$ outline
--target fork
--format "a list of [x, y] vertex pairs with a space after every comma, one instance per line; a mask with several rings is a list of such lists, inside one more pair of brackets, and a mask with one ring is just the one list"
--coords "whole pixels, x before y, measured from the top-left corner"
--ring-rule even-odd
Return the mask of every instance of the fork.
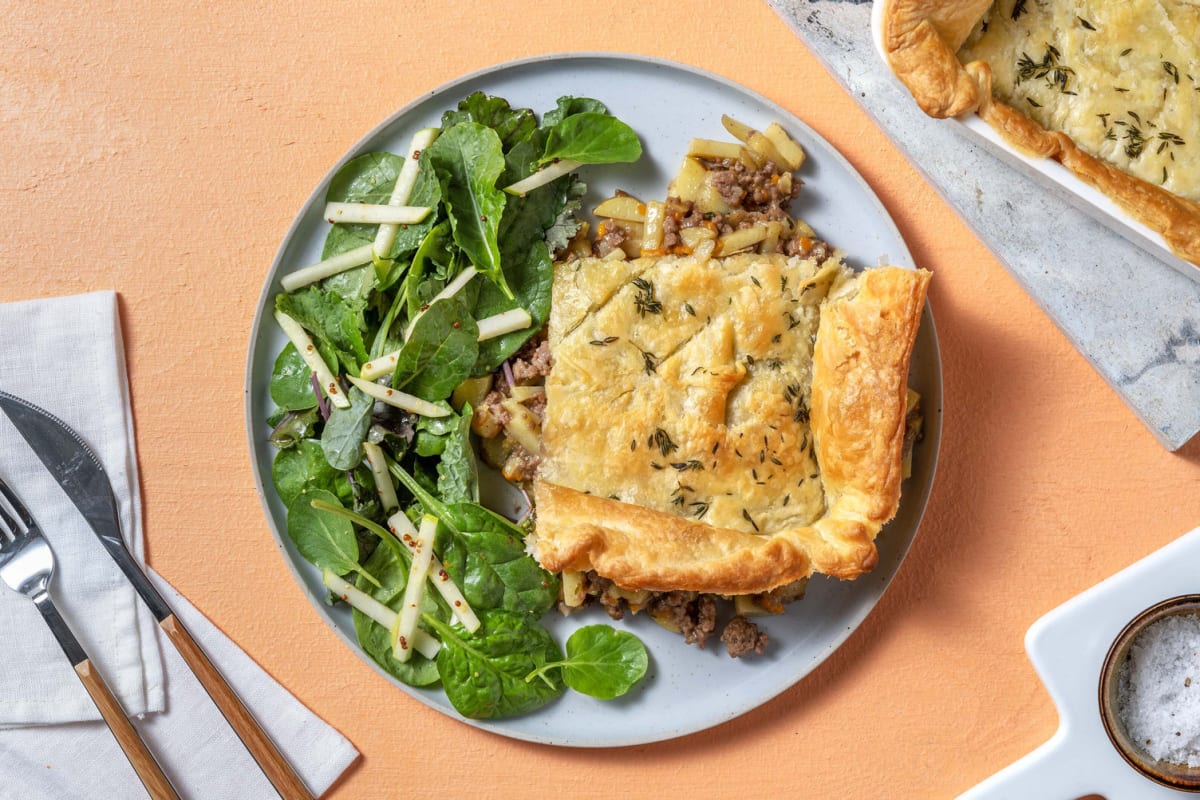
[[30, 598], [44, 618], [57, 640], [149, 794], [155, 800], [180, 800], [178, 795], [107, 685], [56, 608], [48, 591], [56, 564], [50, 545], [32, 516], [14, 492], [0, 478], [0, 494], [7, 503], [0, 502], [0, 579], [12, 589]]

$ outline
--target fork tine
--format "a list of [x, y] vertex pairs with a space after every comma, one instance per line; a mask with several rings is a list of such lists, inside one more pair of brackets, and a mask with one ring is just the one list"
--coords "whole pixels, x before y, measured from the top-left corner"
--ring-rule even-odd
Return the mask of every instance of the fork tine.
[[[0, 494], [4, 497], [15, 512], [25, 524], [25, 527], [32, 530], [36, 529], [36, 525], [30, 513], [17, 496], [4, 481], [0, 478]], [[5, 513], [6, 521], [14, 528], [13, 535], [19, 535], [20, 531]], [[0, 505], [0, 509], [4, 508]]]
[[16, 520], [9, 515], [3, 503], [0, 503], [0, 548], [10, 540], [20, 535], [20, 529], [17, 525]]

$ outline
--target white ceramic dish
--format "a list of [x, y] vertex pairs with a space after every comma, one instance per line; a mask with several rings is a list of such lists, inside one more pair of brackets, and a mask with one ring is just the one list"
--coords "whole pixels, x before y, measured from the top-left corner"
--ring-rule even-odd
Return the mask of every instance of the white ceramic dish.
[[[326, 606], [318, 572], [299, 556], [286, 535], [285, 512], [270, 483], [273, 449], [265, 420], [272, 411], [267, 385], [274, 359], [286, 341], [269, 314], [282, 274], [316, 260], [329, 227], [322, 219], [323, 198], [331, 176], [348, 158], [373, 149], [402, 152], [413, 130], [437, 123], [442, 112], [476, 89], [507, 98], [513, 104], [544, 112], [563, 94], [596, 96], [640, 133], [646, 151], [638, 165], [587, 169], [583, 173], [590, 186], [586, 209], [618, 187], [648, 198], [661, 197], [693, 136], [724, 137], [719, 115], [727, 112], [758, 128], [777, 120], [808, 150], [809, 158], [801, 173], [805, 186], [794, 208], [822, 235], [847, 250], [855, 266], [874, 265], [883, 254], [894, 264], [912, 267], [911, 256], [883, 206], [850, 164], [808, 127], [779, 106], [724, 79], [667, 62], [634, 57], [587, 54], [536, 58], [503, 65], [456, 80], [402, 109], [360, 140], [315, 188], [289, 230], [266, 279], [252, 331], [247, 370], [247, 427], [257, 486], [279, 549], [318, 613], [348, 645], [404, 692], [459, 719], [440, 689], [422, 690], [403, 685], [378, 668], [357, 646], [348, 611]], [[932, 316], [927, 309], [915, 348], [910, 382], [922, 395], [927, 421], [897, 518], [882, 532], [877, 570], [853, 583], [814, 578], [806, 597], [787, 614], [764, 622], [773, 642], [765, 656], [748, 660], [731, 660], [716, 641], [705, 650], [687, 645], [646, 618], [631, 618], [626, 623], [647, 644], [652, 662], [646, 679], [626, 697], [606, 704], [572, 692], [542, 710], [519, 718], [470, 724], [515, 738], [562, 745], [591, 747], [629, 745], [665, 739], [699, 731], [738, 716], [783, 692], [816, 667], [846, 639], [871, 610], [895, 574], [919, 524], [933, 479], [941, 429], [941, 366]], [[560, 643], [578, 626], [608, 619], [597, 609], [568, 619], [551, 615], [545, 620]]]
[[[970, 138], [986, 147], [1011, 166], [1028, 175], [1047, 188], [1060, 193], [1068, 202], [1143, 249], [1152, 256], [1166, 263], [1194, 280], [1200, 281], [1200, 266], [1186, 261], [1171, 251], [1160, 234], [1131, 217], [1103, 193], [1088, 185], [1059, 163], [1050, 159], [1030, 157], [1014, 149], [994, 129], [975, 114], [970, 114], [962, 118], [950, 118], [945, 122], [956, 126]], [[883, 11], [890, 0], [875, 0], [872, 7], [872, 34], [877, 52], [886, 65], [887, 61], [882, 42], [882, 25]]]
[[1098, 693], [1101, 670], [1109, 648], [1127, 623], [1144, 610], [1170, 597], [1200, 592], [1200, 579], [1195, 565], [1200, 564], [1200, 527], [1061, 605], [1034, 623], [1026, 635], [1026, 649], [1060, 716], [1059, 726], [1054, 736], [1041, 747], [960, 796], [960, 800], [1066, 800], [1096, 793], [1112, 800], [1153, 800], [1196, 796], [1152, 782], [1125, 762], [1106, 734], [1099, 711]]

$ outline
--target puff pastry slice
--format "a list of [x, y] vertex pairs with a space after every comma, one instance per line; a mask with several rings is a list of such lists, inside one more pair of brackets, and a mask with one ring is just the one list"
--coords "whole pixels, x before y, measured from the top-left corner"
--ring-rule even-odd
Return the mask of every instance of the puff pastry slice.
[[851, 579], [871, 569], [878, 560], [873, 539], [898, 506], [909, 363], [930, 274], [890, 266], [855, 274], [833, 258], [822, 263], [779, 255], [748, 255], [719, 259], [669, 257], [618, 264], [590, 258], [558, 267], [548, 336], [556, 362], [548, 378], [542, 465], [534, 487], [537, 523], [530, 549], [548, 570], [593, 570], [628, 589], [687, 590], [731, 595], [764, 592], [818, 572]]

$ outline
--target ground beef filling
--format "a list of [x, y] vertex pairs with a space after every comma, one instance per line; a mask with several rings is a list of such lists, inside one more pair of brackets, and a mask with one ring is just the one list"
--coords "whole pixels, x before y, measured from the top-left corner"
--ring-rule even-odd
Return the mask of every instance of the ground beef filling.
[[[726, 214], [698, 211], [693, 204], [674, 197], [667, 199], [668, 212], [663, 219], [663, 250], [676, 253], [683, 244], [681, 231], [695, 227], [707, 227], [722, 236], [766, 222], [792, 220], [786, 209], [797, 193], [801, 184], [799, 180], [793, 180], [787, 189], [781, 188], [778, 169], [773, 162], [768, 162], [758, 169], [751, 169], [738, 160], [725, 159], [712, 164], [710, 171], [712, 185], [733, 210]], [[832, 248], [826, 243], [801, 232], [780, 242], [781, 250], [789, 256], [814, 257], [820, 264], [832, 254]], [[605, 255], [597, 249], [596, 255]], [[605, 246], [610, 253], [613, 247]]]
[[[584, 575], [584, 606], [598, 603], [613, 620], [623, 619], [627, 613], [644, 612], [664, 627], [683, 636], [685, 643], [698, 645], [702, 649], [721, 626], [720, 639], [729, 655], [736, 658], [754, 654], [762, 654], [769, 642], [769, 637], [753, 622], [741, 615], [734, 616], [722, 625], [719, 612], [721, 598], [714, 595], [683, 591], [661, 592], [630, 592], [619, 590], [610, 580], [590, 571]], [[563, 613], [570, 613], [578, 609], [561, 607]]]
[[[542, 386], [553, 364], [547, 340], [539, 337], [528, 341], [508, 362], [511, 375], [499, 370], [492, 378], [492, 387], [475, 409], [472, 425], [474, 431], [483, 441], [482, 454], [486, 462], [499, 469], [507, 480], [521, 485], [532, 481], [540, 464], [540, 454], [525, 447], [515, 438], [507, 434], [506, 429], [512, 421], [512, 413], [504, 404], [511, 399], [515, 387]], [[544, 416], [546, 404], [545, 394], [541, 392], [524, 401], [520, 404], [531, 413], [539, 431]]]

